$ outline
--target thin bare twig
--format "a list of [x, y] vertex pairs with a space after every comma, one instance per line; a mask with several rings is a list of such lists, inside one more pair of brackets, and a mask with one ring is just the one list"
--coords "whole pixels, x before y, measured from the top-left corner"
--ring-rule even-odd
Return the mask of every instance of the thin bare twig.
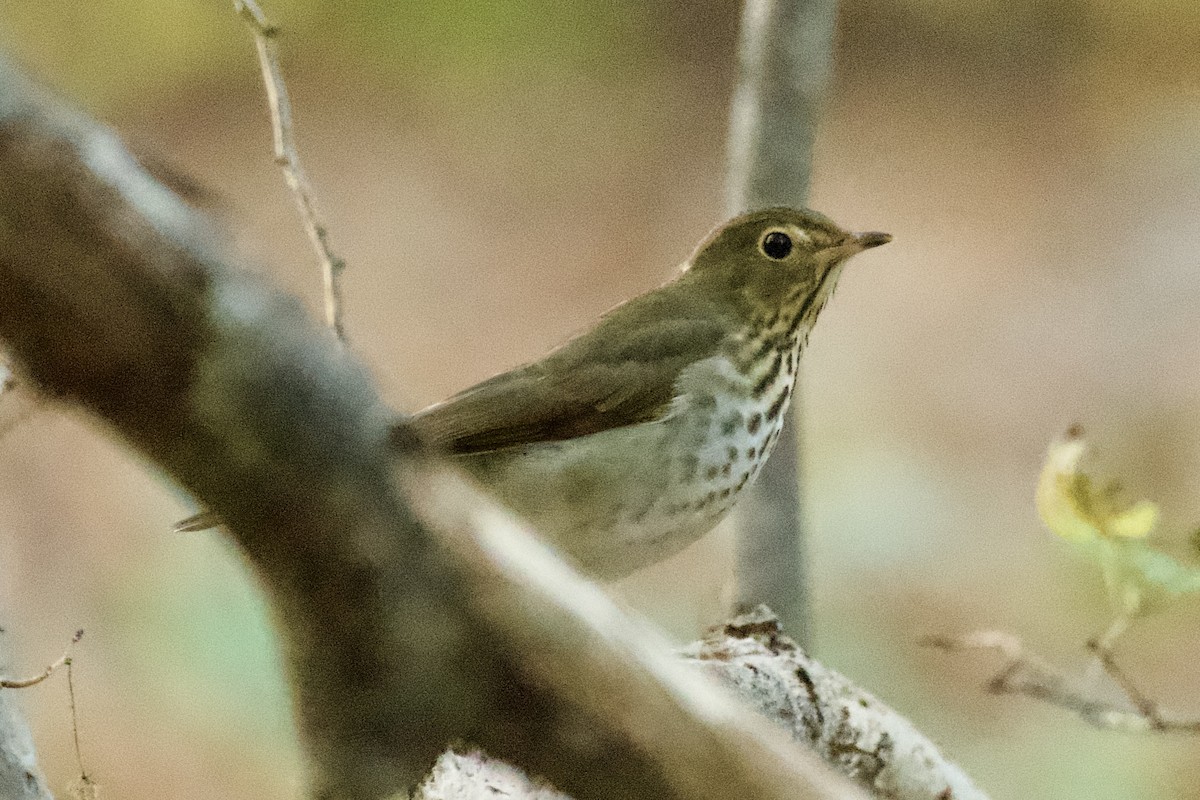
[[1136, 685], [1128, 674], [1117, 664], [1111, 647], [1107, 645], [1104, 639], [1099, 637], [1088, 641], [1087, 645], [1111, 679], [1122, 691], [1134, 707], [1150, 724], [1155, 730], [1162, 730], [1164, 722], [1159, 712], [1157, 703], [1144, 694]]
[[1094, 636], [1088, 640], [1087, 647], [1097, 657], [1088, 665], [1085, 675], [1088, 682], [1093, 685], [1100, 680], [1102, 673], [1110, 671], [1102, 654], [1109, 653], [1109, 663], [1111, 663], [1111, 653], [1115, 649], [1117, 641], [1131, 626], [1133, 619], [1129, 614], [1122, 613], [1117, 615], [1107, 628], [1101, 633]]
[[77, 631], [70, 641], [61, 657], [49, 665], [39, 675], [23, 679], [0, 679], [0, 688], [11, 689], [27, 688], [35, 685], [43, 681], [59, 668], [65, 664], [69, 665], [71, 647], [80, 640], [84, 632], [82, 629]]
[[72, 723], [73, 746], [80, 772], [80, 777], [78, 783], [81, 787], [87, 787], [93, 784], [84, 766], [80, 748], [78, 718], [76, 704], [76, 699], [73, 680], [73, 662], [71, 658], [64, 658], [67, 669], [67, 676], [69, 701]]
[[269, 21], [255, 0], [234, 0], [234, 8], [247, 24], [254, 36], [272, 121], [274, 156], [293, 195], [306, 231], [320, 262], [323, 274], [325, 322], [342, 342], [346, 340], [343, 316], [342, 274], [345, 268], [345, 261], [334, 254], [329, 243], [328, 230], [316, 209], [312, 188], [302, 167], [294, 136], [291, 104], [279, 61], [275, 40], [281, 29]]
[[975, 650], [993, 650], [1004, 655], [1005, 663], [986, 685], [990, 693], [1024, 695], [1074, 712], [1096, 728], [1132, 732], [1148, 731], [1170, 733], [1200, 734], [1200, 720], [1169, 719], [1162, 714], [1158, 705], [1138, 690], [1126, 673], [1117, 666], [1110, 650], [1102, 649], [1094, 639], [1088, 646], [1098, 657], [1105, 670], [1126, 696], [1129, 706], [1098, 695], [1090, 681], [1075, 679], [1035, 654], [1027, 652], [1018, 636], [1003, 631], [985, 630], [958, 636], [929, 636], [921, 644], [952, 652]]

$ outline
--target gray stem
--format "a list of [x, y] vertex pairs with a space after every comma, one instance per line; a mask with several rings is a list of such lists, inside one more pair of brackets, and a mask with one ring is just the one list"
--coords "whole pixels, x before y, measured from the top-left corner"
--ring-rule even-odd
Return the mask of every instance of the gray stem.
[[[739, 59], [739, 75], [731, 110], [726, 205], [729, 214], [778, 205], [805, 207], [811, 181], [812, 154], [817, 124], [830, 73], [836, 9], [836, 0], [745, 0]], [[785, 629], [803, 643], [810, 641], [806, 563], [801, 519], [799, 402], [789, 414], [778, 447], [741, 507], [737, 552], [735, 612], [765, 603], [777, 613]]]

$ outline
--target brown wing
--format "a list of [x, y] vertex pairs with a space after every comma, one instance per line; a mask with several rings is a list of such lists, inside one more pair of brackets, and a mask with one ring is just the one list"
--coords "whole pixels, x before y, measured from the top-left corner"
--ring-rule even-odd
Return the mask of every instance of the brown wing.
[[676, 378], [687, 365], [718, 352], [723, 328], [714, 318], [655, 318], [640, 320], [631, 318], [656, 311], [654, 303], [643, 309], [620, 307], [589, 332], [572, 340], [539, 361], [496, 376], [416, 414], [409, 422], [429, 441], [455, 454], [477, 453], [529, 443], [562, 440], [656, 419], [665, 414], [674, 396]]

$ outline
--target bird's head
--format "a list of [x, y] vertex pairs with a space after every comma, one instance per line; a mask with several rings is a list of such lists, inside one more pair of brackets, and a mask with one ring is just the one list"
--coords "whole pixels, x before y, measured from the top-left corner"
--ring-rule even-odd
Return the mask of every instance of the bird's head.
[[824, 216], [811, 210], [778, 207], [742, 214], [714, 230], [699, 246], [687, 265], [688, 279], [713, 287], [709, 290], [729, 300], [756, 319], [779, 318], [802, 313], [813, 319], [833, 289], [844, 262], [853, 254], [890, 242], [890, 234], [875, 232], [855, 233], [844, 230]]

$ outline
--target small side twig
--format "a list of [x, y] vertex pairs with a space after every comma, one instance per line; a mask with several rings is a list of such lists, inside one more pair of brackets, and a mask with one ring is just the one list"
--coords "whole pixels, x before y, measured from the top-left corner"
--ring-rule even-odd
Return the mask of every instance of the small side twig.
[[[76, 699], [73, 678], [73, 663], [71, 658], [64, 658], [67, 669], [67, 675], [69, 702], [71, 715], [73, 744], [80, 775], [73, 788], [79, 800], [91, 800], [96, 796], [95, 783], [88, 774], [83, 763], [80, 744], [78, 718], [76, 706]], [[83, 631], [79, 631], [77, 635], [81, 635]]]
[[1004, 666], [985, 684], [990, 693], [1024, 695], [1071, 711], [1096, 728], [1132, 732], [1144, 731], [1200, 734], [1200, 720], [1169, 719], [1162, 714], [1157, 704], [1140, 692], [1126, 674], [1116, 665], [1110, 650], [1101, 648], [1096, 640], [1089, 644], [1107, 673], [1126, 695], [1129, 705], [1100, 696], [1089, 681], [1078, 681], [1035, 654], [1027, 652], [1018, 636], [1001, 631], [985, 630], [958, 636], [930, 636], [922, 640], [922, 644], [950, 652], [977, 650], [992, 650], [1004, 655]]
[[272, 121], [274, 156], [293, 195], [305, 229], [321, 264], [323, 276], [325, 321], [341, 341], [346, 341], [341, 283], [345, 262], [332, 251], [326, 226], [316, 210], [311, 186], [301, 164], [294, 138], [291, 104], [279, 61], [275, 40], [280, 32], [280, 28], [269, 21], [255, 0], [234, 0], [235, 10], [245, 21], [254, 36]]
[[1162, 730], [1165, 724], [1159, 712], [1157, 703], [1145, 695], [1136, 685], [1126, 671], [1119, 667], [1115, 660], [1111, 647], [1108, 647], [1102, 638], [1095, 638], [1088, 641], [1088, 649], [1095, 655], [1105, 672], [1122, 691], [1133, 706], [1148, 722], [1153, 729]]
[[[71, 647], [81, 639], [84, 632], [82, 629], [76, 632], [59, 659], [48, 665], [40, 674], [25, 679], [6, 679], [0, 678], [0, 688], [7, 689], [14, 689], [27, 688], [42, 682], [54, 672], [65, 664], [69, 665]], [[73, 707], [73, 696], [72, 698], [72, 709]]]
[[1111, 654], [1114, 650], [1117, 642], [1131, 626], [1133, 619], [1131, 614], [1118, 614], [1105, 630], [1089, 639], [1086, 646], [1096, 657], [1088, 666], [1086, 673], [1086, 680], [1092, 685], [1096, 684], [1106, 672], [1111, 673], [1105, 663], [1102, 653]]

